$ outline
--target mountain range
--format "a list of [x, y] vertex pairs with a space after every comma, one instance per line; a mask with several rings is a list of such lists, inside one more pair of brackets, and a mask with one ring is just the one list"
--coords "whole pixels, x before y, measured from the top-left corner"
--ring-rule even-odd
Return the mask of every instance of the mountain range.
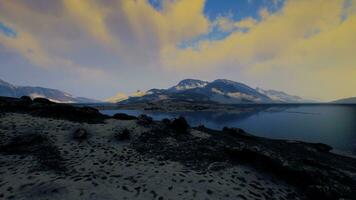
[[14, 97], [29, 96], [33, 98], [41, 97], [46, 98], [54, 102], [63, 103], [90, 103], [99, 102], [96, 100], [90, 99], [82, 97], [75, 97], [72, 95], [66, 92], [60, 91], [60, 90], [41, 87], [21, 86], [17, 86], [4, 81], [0, 79], [0, 96]]
[[351, 98], [346, 98], [337, 100], [332, 102], [332, 103], [336, 103], [339, 104], [337, 103], [342, 104], [356, 104], [356, 97], [349, 97]]
[[[129, 96], [122, 93], [120, 93], [110, 98], [105, 100], [105, 102], [120, 103], [141, 103], [155, 102], [164, 100], [179, 101], [202, 102], [209, 102], [225, 104], [256, 103], [315, 103], [316, 101], [305, 99], [299, 96], [291, 95], [281, 91], [273, 90], [268, 90], [260, 88], [253, 88], [245, 84], [225, 79], [218, 79], [211, 82], [194, 79], [184, 79], [177, 84], [166, 89], [151, 89], [145, 92], [139, 91]], [[23, 86], [18, 86], [4, 81], [0, 79], [0, 96], [14, 97], [29, 96], [32, 98], [41, 97], [46, 98], [52, 101], [62, 103], [97, 103], [102, 101], [81, 97], [76, 97], [71, 94], [60, 90], [41, 87]], [[356, 97], [352, 97], [334, 101], [329, 103], [352, 104], [356, 104]]]
[[184, 79], [174, 86], [167, 89], [152, 89], [147, 91], [144, 95], [136, 96], [132, 96], [127, 99], [121, 101], [120, 103], [129, 103], [152, 102], [163, 100], [180, 100], [196, 102], [201, 101], [225, 104], [254, 103], [302, 103], [313, 102], [294, 95], [290, 95], [284, 92], [273, 90], [266, 90], [259, 88], [253, 88], [245, 84], [225, 79], [218, 79], [211, 82], [193, 79]]

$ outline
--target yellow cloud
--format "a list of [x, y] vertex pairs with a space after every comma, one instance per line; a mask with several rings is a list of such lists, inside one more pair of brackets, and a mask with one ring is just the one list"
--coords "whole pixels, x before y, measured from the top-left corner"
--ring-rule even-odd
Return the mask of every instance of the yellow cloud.
[[[234, 70], [233, 73], [246, 74], [245, 80], [261, 80], [265, 87], [280, 89], [307, 96], [316, 96], [326, 99], [356, 95], [353, 90], [356, 86], [355, 80], [356, 58], [356, 48], [356, 17], [356, 0], [349, 1], [347, 6], [343, 0], [287, 0], [281, 10], [270, 14], [265, 8], [259, 12], [261, 20], [246, 18], [240, 21], [234, 21], [228, 17], [222, 17], [210, 22], [204, 14], [205, 0], [170, 0], [162, 1], [162, 8], [157, 10], [151, 6], [147, 0], [113, 0], [109, 1], [87, 0], [62, 0], [52, 12], [38, 12], [36, 6], [22, 1], [13, 0], [11, 1], [0, 1], [0, 20], [18, 31], [18, 38], [9, 38], [0, 34], [0, 44], [17, 52], [37, 65], [44, 67], [60, 67], [83, 73], [89, 73], [94, 69], [75, 64], [75, 60], [90, 63], [92, 55], [98, 56], [92, 59], [102, 69], [96, 69], [98, 74], [103, 68], [114, 71], [107, 64], [127, 69], [132, 66], [154, 67], [158, 70], [184, 74], [202, 74], [209, 70], [213, 70], [233, 76], [228, 70]], [[224, 39], [216, 41], [201, 41], [193, 48], [180, 49], [177, 44], [207, 34], [211, 31], [212, 26], [218, 26], [224, 31], [230, 31], [242, 28], [249, 30], [246, 32], [236, 31]], [[102, 46], [115, 51], [102, 52]]]
[[121, 7], [127, 18], [131, 27], [137, 35], [140, 38], [144, 41], [146, 39], [153, 38], [160, 42], [160, 46], [165, 44], [174, 45], [182, 40], [191, 38], [207, 32], [209, 29], [209, 22], [204, 16], [203, 12], [205, 0], [191, 0], [169, 1], [164, 1], [161, 12], [156, 10], [145, 0], [139, 0], [135, 1], [121, 1]]
[[[264, 12], [262, 20], [250, 27], [247, 33], [236, 32], [221, 41], [203, 41], [199, 43], [198, 50], [192, 49], [165, 48], [162, 54], [164, 65], [173, 69], [190, 70], [197, 70], [218, 68], [224, 71], [224, 66], [237, 68], [248, 73], [250, 77], [267, 77], [276, 70], [287, 71], [294, 77], [294, 73], [299, 75], [296, 82], [303, 82], [303, 74], [314, 74], [316, 78], [308, 80], [308, 85], [294, 90], [298, 93], [313, 96], [320, 96], [325, 99], [335, 98], [348, 93], [356, 95], [350, 88], [346, 93], [345, 89], [332, 91], [319, 91], [315, 88], [320, 88], [320, 84], [341, 88], [352, 83], [356, 87], [354, 73], [356, 66], [356, 58], [353, 54], [356, 50], [355, 44], [356, 40], [355, 1], [345, 10], [344, 2], [339, 0], [300, 0], [296, 1], [288, 0], [281, 11], [273, 14]], [[279, 78], [279, 85], [285, 85], [284, 79]], [[334, 78], [332, 73], [338, 74], [344, 78]], [[341, 17], [347, 13], [346, 19]], [[330, 80], [327, 84], [323, 80]]]
[[[29, 34], [25, 32], [20, 32], [22, 33], [17, 33], [17, 37], [7, 37], [6, 35], [0, 34], [0, 44], [19, 53], [20, 54], [30, 60], [35, 64], [40, 66], [45, 67], [49, 66], [51, 61], [48, 57], [48, 56], [37, 41], [36, 40], [36, 39]], [[11, 24], [11, 27], [16, 27], [16, 26], [8, 22], [6, 22], [7, 25]]]
[[92, 36], [107, 45], [112, 45], [113, 43], [117, 46], [117, 38], [113, 37], [110, 32], [109, 28], [105, 21], [107, 15], [108, 9], [106, 9], [99, 4], [91, 0], [63, 0], [63, 2], [70, 15], [73, 15], [72, 19], [78, 22], [78, 24], [85, 28]]
[[[64, 47], [67, 45], [61, 45], [62, 38], [57, 33], [60, 28], [64, 28], [65, 24], [68, 22], [68, 18], [49, 15], [43, 13], [39, 13], [35, 10], [22, 2], [13, 0], [15, 1], [4, 1], [0, 2], [0, 21], [13, 29], [17, 33], [16, 37], [8, 37], [4, 34], [0, 34], [0, 44], [6, 48], [9, 49], [25, 58], [33, 64], [38, 67], [49, 70], [58, 69], [74, 73], [82, 78], [89, 78], [87, 79], [102, 77], [107, 77], [107, 74], [101, 69], [90, 68], [76, 63], [71, 60], [53, 53], [54, 49], [48, 47], [53, 47], [48, 43], [55, 43], [54, 47]], [[46, 33], [50, 35], [51, 40], [45, 40]]]
[[249, 29], [253, 27], [257, 24], [257, 21], [251, 17], [249, 17], [237, 22], [233, 21], [233, 19], [229, 16], [219, 16], [213, 23], [213, 24], [221, 29], [222, 31], [227, 32], [233, 31], [237, 29]]

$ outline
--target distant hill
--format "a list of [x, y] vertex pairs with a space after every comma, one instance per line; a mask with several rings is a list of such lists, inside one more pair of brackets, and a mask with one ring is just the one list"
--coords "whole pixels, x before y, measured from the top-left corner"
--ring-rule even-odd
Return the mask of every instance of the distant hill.
[[13, 85], [0, 79], [0, 96], [13, 97], [29, 96], [32, 98], [41, 97], [46, 98], [54, 102], [63, 103], [90, 103], [99, 102], [96, 100], [90, 99], [82, 97], [75, 97], [69, 93], [54, 89], [39, 87], [23, 86], [19, 86]]
[[292, 95], [290, 95], [284, 92], [275, 90], [264, 90], [260, 88], [256, 88], [257, 91], [263, 94], [264, 94], [270, 98], [274, 101], [286, 102], [299, 103], [312, 102], [311, 100], [307, 100], [302, 98], [298, 96]]
[[178, 84], [167, 89], [154, 89], [148, 90], [143, 96], [130, 97], [126, 100], [120, 101], [123, 103], [130, 103], [153, 102], [163, 100], [191, 101], [202, 102], [202, 101], [226, 104], [253, 103], [296, 103], [311, 102], [300, 97], [288, 94], [284, 92], [273, 90], [265, 90], [258, 88], [255, 89], [245, 84], [225, 79], [218, 79], [211, 82], [193, 79], [186, 79], [179, 82]]
[[335, 103], [350, 104], [356, 104], [356, 97], [349, 97], [351, 98], [346, 98], [334, 101], [331, 103]]

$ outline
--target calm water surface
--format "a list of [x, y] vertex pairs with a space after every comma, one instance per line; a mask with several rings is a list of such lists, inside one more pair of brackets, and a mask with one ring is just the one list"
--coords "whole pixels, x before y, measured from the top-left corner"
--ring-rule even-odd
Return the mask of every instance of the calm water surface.
[[300, 140], [310, 142], [320, 142], [328, 144], [339, 150], [347, 152], [356, 155], [356, 105], [301, 105], [299, 106], [287, 106], [257, 107], [251, 110], [240, 113], [208, 112], [204, 111], [196, 112], [179, 112], [173, 113], [131, 110], [102, 110], [101, 112], [108, 115], [112, 115], [116, 113], [124, 113], [137, 116], [141, 114], [145, 114], [151, 116], [156, 120], [160, 120], [164, 118], [174, 118], [180, 116], [184, 116], [192, 126], [204, 125], [213, 129], [221, 129], [226, 126], [242, 128], [248, 132], [258, 136], [280, 139], [285, 139]]

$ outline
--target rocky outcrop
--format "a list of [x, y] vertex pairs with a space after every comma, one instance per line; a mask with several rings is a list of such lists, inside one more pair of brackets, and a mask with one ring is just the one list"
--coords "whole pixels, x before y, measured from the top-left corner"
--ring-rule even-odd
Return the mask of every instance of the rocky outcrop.
[[34, 156], [38, 162], [41, 166], [39, 167], [43, 170], [44, 169], [59, 171], [65, 170], [63, 160], [58, 149], [55, 145], [50, 139], [45, 136], [40, 134], [31, 133], [29, 134], [22, 135], [20, 136], [16, 136], [12, 138], [6, 143], [0, 146], [0, 153], [7, 154], [11, 154], [23, 156]]
[[112, 118], [119, 120], [134, 120], [138, 118], [133, 116], [132, 116], [122, 113], [118, 113], [112, 116]]
[[[333, 148], [327, 145], [316, 143], [308, 143], [297, 141], [268, 139], [254, 136], [241, 129], [231, 128], [225, 128], [221, 131], [209, 129], [203, 126], [192, 128], [183, 117], [171, 121], [167, 119], [160, 122], [155, 121], [143, 114], [131, 122], [120, 123], [123, 127], [114, 135], [110, 132], [110, 138], [115, 137], [118, 141], [126, 140], [126, 145], [135, 151], [138, 155], [160, 161], [170, 161], [179, 162], [189, 169], [201, 172], [217, 171], [239, 165], [245, 165], [267, 173], [299, 188], [301, 192], [310, 199], [338, 200], [343, 199], [356, 199], [356, 160], [352, 158], [334, 154], [329, 151]], [[68, 120], [77, 122], [96, 123], [102, 122], [110, 117], [100, 114], [97, 110], [87, 107], [76, 107], [44, 101], [31, 102], [25, 99], [0, 98], [0, 111], [4, 113], [9, 112], [19, 112], [37, 116]], [[53, 169], [57, 170], [66, 169], [66, 164], [63, 160], [54, 141], [45, 135], [34, 133], [13, 136], [10, 140], [3, 141], [5, 137], [1, 137], [0, 150], [1, 154], [29, 155], [35, 157], [41, 165], [48, 169]], [[87, 138], [87, 131], [78, 129], [71, 138], [81, 140], [88, 138], [88, 144], [95, 144], [94, 140], [89, 142], [93, 137]], [[134, 127], [129, 128], [122, 124], [130, 124]], [[112, 144], [119, 145], [117, 142]], [[74, 143], [79, 146], [83, 145]]]
[[189, 125], [185, 119], [184, 117], [180, 117], [175, 119], [170, 123], [170, 126], [171, 128], [179, 133], [186, 133], [188, 131]]
[[96, 109], [89, 107], [77, 107], [67, 104], [59, 104], [52, 102], [47, 99], [41, 98], [37, 98], [32, 101], [29, 101], [28, 98], [24, 98], [18, 99], [19, 98], [0, 97], [0, 112], [17, 112], [30, 114], [36, 116], [43, 117], [47, 117], [57, 119], [64, 119], [76, 122], [97, 123], [102, 123], [104, 120], [110, 118], [107, 116], [102, 114]]
[[[199, 170], [222, 170], [229, 166], [238, 165], [249, 165], [272, 174], [302, 189], [310, 199], [335, 199], [346, 198], [353, 199], [356, 194], [356, 179], [354, 175], [356, 172], [356, 160], [351, 158], [341, 156], [330, 153], [331, 147], [324, 144], [317, 144], [283, 140], [275, 140], [257, 137], [251, 135], [240, 129], [236, 129], [226, 128], [222, 131], [211, 130], [204, 127], [195, 128], [186, 134], [179, 134], [166, 122], [162, 122], [158, 125], [154, 125], [151, 130], [142, 134], [132, 142], [133, 147], [138, 151], [145, 154], [165, 160], [166, 159], [180, 162], [188, 167]], [[197, 137], [192, 134], [193, 131], [199, 131], [209, 135], [209, 137]]]
[[128, 129], [125, 129], [118, 131], [115, 135], [114, 137], [118, 140], [120, 141], [129, 140], [130, 138], [130, 131]]

